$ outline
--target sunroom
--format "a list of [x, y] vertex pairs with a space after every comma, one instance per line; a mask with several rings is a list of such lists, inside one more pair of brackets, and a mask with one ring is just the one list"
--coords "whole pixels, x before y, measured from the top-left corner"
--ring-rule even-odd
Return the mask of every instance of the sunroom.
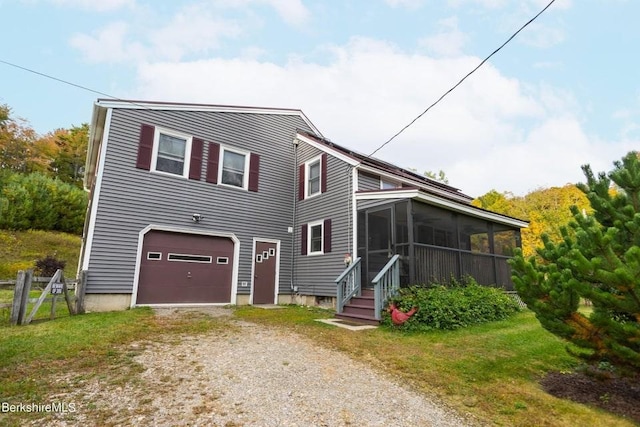
[[358, 255], [362, 263], [362, 287], [369, 287], [375, 277], [394, 255], [398, 254], [400, 285], [440, 283], [448, 283], [452, 278], [458, 280], [468, 276], [473, 277], [479, 284], [499, 287], [509, 291], [513, 289], [508, 261], [511, 257], [515, 248], [521, 246], [520, 229], [528, 226], [525, 221], [491, 212], [469, 205], [434, 196], [420, 190], [407, 188], [389, 191], [364, 192], [357, 194], [358, 206]]
[[[469, 204], [428, 193], [418, 188], [405, 187], [390, 190], [362, 191], [356, 193], [357, 207], [357, 252], [355, 261], [337, 280], [337, 311], [339, 317], [347, 317], [346, 310], [363, 302], [353, 303], [352, 299], [360, 298], [367, 289], [375, 309], [375, 315], [371, 320], [380, 320], [380, 314], [385, 302], [399, 287], [414, 284], [449, 283], [452, 279], [460, 280], [471, 275], [480, 285], [499, 287], [507, 291], [514, 290], [508, 260], [512, 257], [514, 249], [521, 246], [520, 229], [529, 226], [526, 221], [480, 209]], [[350, 315], [367, 320], [367, 316]]]

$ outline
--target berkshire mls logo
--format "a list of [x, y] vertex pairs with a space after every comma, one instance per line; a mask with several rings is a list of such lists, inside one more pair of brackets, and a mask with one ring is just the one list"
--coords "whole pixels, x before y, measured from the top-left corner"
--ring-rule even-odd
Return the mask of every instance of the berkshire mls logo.
[[2, 402], [0, 405], [0, 413], [9, 413], [24, 412], [28, 413], [45, 412], [68, 413], [77, 412], [76, 403], [55, 402], [47, 404], [27, 403], [10, 404], [7, 402]]

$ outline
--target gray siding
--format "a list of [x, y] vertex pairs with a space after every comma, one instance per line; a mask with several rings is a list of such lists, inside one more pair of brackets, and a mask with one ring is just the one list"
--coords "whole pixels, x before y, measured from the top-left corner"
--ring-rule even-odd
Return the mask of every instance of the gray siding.
[[359, 171], [358, 174], [358, 190], [380, 190], [380, 177], [365, 172]]
[[[296, 192], [292, 141], [297, 128], [311, 130], [300, 116], [270, 114], [136, 110], [113, 110], [97, 211], [89, 265], [87, 293], [132, 293], [137, 251], [138, 233], [150, 224], [181, 227], [189, 229], [233, 233], [240, 239], [240, 252], [238, 282], [238, 294], [250, 293], [253, 237], [281, 240], [279, 293], [288, 293], [290, 288], [292, 236], [287, 229], [293, 223], [293, 199]], [[135, 167], [141, 123], [159, 126], [192, 135], [205, 141], [201, 181], [197, 181], [150, 172]], [[226, 146], [246, 150], [260, 155], [259, 192], [251, 192], [204, 182], [209, 141]], [[193, 213], [200, 213], [203, 217], [202, 223], [194, 224], [191, 218]], [[241, 287], [241, 282], [247, 282], [249, 286]]]
[[[348, 164], [328, 154], [327, 165], [327, 191], [319, 195], [305, 200], [297, 201], [297, 211], [295, 231], [295, 240], [296, 270], [294, 282], [298, 287], [298, 292], [305, 295], [336, 296], [336, 289], [334, 281], [344, 269], [344, 254], [352, 251], [350, 231], [352, 227], [351, 208], [351, 170]], [[332, 220], [332, 252], [319, 255], [301, 255], [301, 226], [310, 222], [327, 219]], [[298, 150], [298, 165], [321, 154], [321, 151], [305, 143], [300, 143]]]

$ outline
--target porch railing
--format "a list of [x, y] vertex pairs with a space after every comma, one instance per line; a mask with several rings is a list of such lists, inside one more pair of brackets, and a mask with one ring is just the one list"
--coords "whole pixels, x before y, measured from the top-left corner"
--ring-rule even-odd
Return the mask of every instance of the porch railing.
[[390, 297], [397, 293], [400, 287], [400, 265], [399, 260], [400, 256], [396, 254], [390, 259], [384, 267], [375, 277], [372, 282], [374, 286], [375, 316], [376, 320], [381, 320], [381, 313], [385, 304]]
[[337, 288], [337, 301], [336, 306], [337, 313], [342, 313], [345, 305], [352, 297], [361, 295], [361, 258], [357, 257], [335, 281]]

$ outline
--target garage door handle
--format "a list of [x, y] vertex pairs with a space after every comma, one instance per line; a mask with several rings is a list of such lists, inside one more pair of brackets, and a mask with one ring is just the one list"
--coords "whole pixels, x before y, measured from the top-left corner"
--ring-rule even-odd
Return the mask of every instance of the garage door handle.
[[192, 272], [188, 272], [187, 274], [187, 278], [189, 279], [192, 278], [191, 273]]

